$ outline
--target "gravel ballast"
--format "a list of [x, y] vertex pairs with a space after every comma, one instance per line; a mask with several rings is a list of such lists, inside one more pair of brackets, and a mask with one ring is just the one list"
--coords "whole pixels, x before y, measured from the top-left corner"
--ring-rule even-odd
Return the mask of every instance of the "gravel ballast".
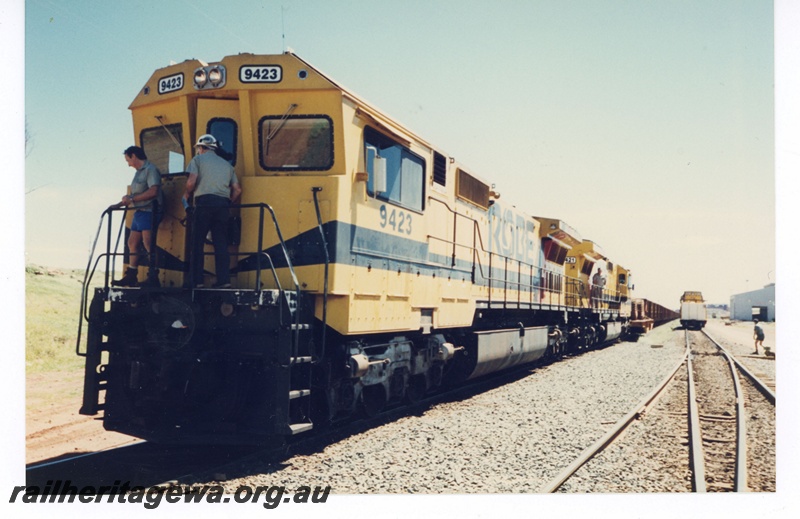
[[217, 477], [228, 492], [233, 492], [241, 485], [284, 486], [289, 492], [302, 486], [330, 486], [332, 494], [485, 493], [535, 493], [606, 431], [661, 381], [684, 353], [684, 346], [668, 324], [652, 331], [637, 342], [624, 342], [534, 369], [528, 376], [464, 400], [435, 405], [419, 416], [408, 416], [391, 423], [348, 437], [312, 454], [294, 456], [278, 463], [251, 461], [228, 469]]
[[621, 437], [594, 457], [563, 484], [559, 491], [565, 493], [597, 493], [692, 492], [687, 414], [687, 373], [685, 363], [679, 369], [666, 389], [655, 405], [629, 427]]

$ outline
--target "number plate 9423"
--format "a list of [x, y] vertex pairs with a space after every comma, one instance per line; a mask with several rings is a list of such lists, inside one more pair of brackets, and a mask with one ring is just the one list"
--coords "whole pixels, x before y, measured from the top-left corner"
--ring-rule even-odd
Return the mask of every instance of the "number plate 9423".
[[184, 85], [184, 77], [183, 73], [179, 73], [173, 75], [162, 78], [158, 81], [158, 94], [164, 94], [170, 92], [176, 91], [182, 89]]
[[240, 81], [244, 83], [276, 83], [282, 81], [282, 69], [280, 66], [272, 65], [245, 65], [240, 68], [239, 75]]

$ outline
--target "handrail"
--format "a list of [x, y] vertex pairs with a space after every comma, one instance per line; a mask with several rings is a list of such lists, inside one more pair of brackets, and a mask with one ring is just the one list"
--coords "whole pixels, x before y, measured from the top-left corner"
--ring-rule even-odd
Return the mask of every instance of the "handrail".
[[[80, 350], [83, 320], [90, 320], [87, 313], [88, 290], [100, 261], [105, 260], [104, 288], [108, 289], [110, 282], [109, 276], [115, 271], [117, 257], [126, 253], [119, 252], [122, 233], [125, 226], [125, 218], [121, 218], [116, 240], [112, 247], [113, 213], [117, 211], [126, 212], [137, 208], [116, 205], [112, 205], [105, 209], [100, 217], [96, 233], [89, 254], [81, 292], [78, 329], [76, 344], [76, 355], [85, 356]], [[270, 213], [283, 254], [293, 282], [298, 306], [301, 300], [299, 282], [289, 255], [285, 240], [280, 229], [275, 212], [269, 204], [261, 203], [252, 204], [232, 205], [231, 208], [257, 208], [259, 212], [259, 224], [258, 251], [253, 253], [234, 253], [237, 257], [252, 254], [266, 257], [277, 288], [283, 292], [273, 260], [263, 249], [263, 226], [265, 209]], [[106, 252], [96, 255], [100, 233], [106, 224]], [[262, 292], [261, 275], [262, 266], [260, 258], [256, 266], [256, 286], [254, 290], [258, 295]], [[294, 311], [294, 324], [299, 326], [300, 312]], [[298, 334], [294, 334], [293, 347], [296, 353], [298, 346]], [[294, 326], [295, 330], [300, 327]]]
[[[81, 291], [81, 299], [79, 311], [79, 319], [76, 343], [76, 354], [80, 356], [85, 356], [85, 353], [81, 354], [80, 349], [80, 344], [82, 333], [82, 324], [84, 319], [88, 320], [88, 315], [86, 315], [86, 303], [88, 292], [88, 288], [99, 261], [102, 257], [108, 255], [108, 251], [100, 256], [96, 259], [94, 268], [91, 268], [92, 263], [100, 233], [103, 227], [103, 222], [107, 214], [109, 219], [107, 242], [107, 250], [110, 242], [111, 232], [111, 213], [120, 207], [113, 205], [104, 210], [98, 222], [98, 227], [90, 251]], [[107, 256], [106, 259], [105, 286], [108, 286], [109, 264]], [[118, 234], [116, 249], [119, 243], [119, 238], [125, 219], [121, 220], [120, 231]], [[126, 207], [122, 210], [126, 211], [130, 209]]]
[[[230, 208], [258, 208], [260, 212], [259, 242], [258, 251], [239, 253], [235, 253], [235, 256], [244, 256], [250, 254], [260, 254], [263, 250], [263, 214], [264, 210], [269, 211], [288, 267], [290, 271], [295, 290], [299, 294], [299, 283], [290, 258], [288, 253], [288, 249], [279, 226], [276, 215], [273, 209], [269, 204], [261, 203], [255, 203], [253, 204], [245, 204], [231, 205]], [[101, 216], [101, 220], [98, 229], [98, 236], [102, 227], [103, 219], [108, 215], [110, 220], [113, 211], [126, 211], [133, 210], [136, 208], [121, 207], [111, 206], [105, 210]], [[121, 252], [111, 252], [107, 245], [107, 267], [111, 259], [125, 254]], [[90, 254], [89, 265], [94, 254], [97, 238], [95, 238], [95, 243]], [[260, 278], [260, 263], [257, 264], [257, 278]], [[119, 249], [119, 237], [114, 247], [115, 251]], [[260, 283], [257, 283], [256, 292], [261, 290]], [[124, 219], [120, 226], [120, 236], [121, 231], [124, 227]], [[109, 239], [107, 243], [110, 243], [110, 228], [109, 231]], [[105, 274], [110, 272], [108, 267]]]
[[[284, 256], [296, 291], [299, 297], [299, 283], [290, 258], [288, 252], [285, 240], [280, 229], [274, 209], [269, 204], [263, 203], [256, 203], [252, 204], [245, 204], [231, 205], [230, 208], [240, 208], [244, 209], [251, 208], [259, 208], [260, 215], [259, 242], [259, 254], [263, 248], [263, 227], [262, 229], [264, 210], [269, 210]], [[243, 255], [248, 253], [240, 253], [236, 255]], [[260, 290], [260, 286], [256, 288]]]
[[[456, 222], [456, 217], [461, 217], [472, 222], [473, 224], [473, 245], [470, 249], [473, 250], [473, 283], [474, 281], [474, 270], [476, 262], [481, 270], [481, 276], [483, 277], [482, 265], [480, 263], [480, 258], [476, 256], [477, 245], [475, 241], [476, 236], [479, 242], [480, 240], [481, 250], [485, 250], [483, 244], [479, 226], [477, 221], [473, 218], [458, 212], [451, 208], [448, 203], [430, 196], [429, 200], [435, 201], [443, 205], [448, 211], [454, 215], [453, 238], [453, 246], [452, 266], [455, 266], [455, 252], [456, 246], [461, 246], [466, 248], [470, 248], [467, 246], [458, 244], [455, 240], [457, 227]], [[447, 240], [439, 239], [442, 241], [447, 242]]]
[[[516, 286], [518, 293], [517, 304], [521, 303], [522, 288], [527, 286], [532, 302], [533, 293], [540, 291], [547, 294], [561, 294], [561, 292], [549, 286], [551, 283], [533, 284], [534, 279], [542, 280], [545, 272], [549, 273], [556, 278], [554, 285], [568, 287], [572, 284], [581, 287], [582, 291], [576, 291], [575, 293], [565, 292], [565, 304], [567, 298], [572, 297], [582, 301], [585, 296], [586, 283], [579, 279], [551, 271], [537, 265], [503, 255], [497, 252], [489, 251], [484, 246], [479, 222], [474, 218], [461, 213], [455, 210], [445, 201], [430, 196], [429, 200], [442, 204], [454, 217], [453, 232], [453, 239], [449, 240], [428, 234], [428, 238], [452, 245], [452, 254], [451, 267], [455, 267], [458, 247], [473, 251], [472, 269], [472, 279], [474, 284], [476, 265], [481, 278], [488, 280], [488, 297], [491, 304], [494, 282], [501, 282], [503, 289], [503, 304], [508, 305], [507, 301], [509, 286]], [[458, 216], [473, 223], [473, 246], [456, 242], [457, 221]], [[621, 303], [620, 292], [604, 290], [598, 301], [606, 303]], [[495, 278], [492, 274], [494, 256], [504, 261], [504, 278]], [[517, 281], [508, 280], [509, 266], [508, 261], [517, 262]], [[529, 267], [531, 271], [529, 276], [531, 280], [530, 284], [521, 283], [523, 266]], [[487, 255], [489, 260], [489, 269], [488, 276], [484, 274], [480, 253]], [[532, 276], [535, 268], [537, 277]], [[560, 302], [557, 306], [563, 306]]]
[[277, 270], [275, 268], [274, 263], [270, 255], [267, 252], [263, 251], [258, 254], [264, 256], [269, 261], [271, 272], [272, 270], [274, 280], [277, 288], [280, 292], [283, 292], [282, 286], [281, 286], [279, 278], [277, 274]]
[[[295, 288], [297, 309], [294, 313], [294, 332], [292, 335], [292, 356], [296, 358], [299, 348], [299, 322], [300, 314], [299, 309], [301, 302], [299, 282], [293, 267], [284, 238], [280, 229], [274, 209], [268, 204], [264, 203], [256, 204], [241, 204], [233, 207], [245, 208], [254, 207], [259, 207], [259, 254], [263, 251], [263, 219], [265, 209], [269, 211], [273, 221], [277, 236], [281, 245], [281, 248]], [[261, 268], [259, 260], [257, 267], [257, 278], [260, 280], [260, 274]], [[260, 281], [256, 287], [256, 292], [260, 293], [262, 289]]]
[[318, 192], [322, 191], [322, 187], [312, 187], [313, 196], [318, 225], [318, 229], [321, 237], [325, 260], [324, 273], [323, 299], [322, 320], [321, 352], [318, 357], [324, 358], [326, 342], [328, 294], [329, 272], [329, 266], [330, 260], [327, 242], [322, 225], [321, 212], [318, 197]]

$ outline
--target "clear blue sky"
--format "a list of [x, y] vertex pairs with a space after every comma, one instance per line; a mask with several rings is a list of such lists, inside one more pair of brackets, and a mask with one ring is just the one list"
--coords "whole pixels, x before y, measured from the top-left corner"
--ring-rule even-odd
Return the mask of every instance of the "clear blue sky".
[[134, 141], [128, 104], [154, 69], [191, 57], [211, 62], [237, 52], [280, 53], [284, 45], [498, 186], [504, 200], [535, 215], [561, 218], [604, 248], [610, 258], [633, 270], [638, 295], [674, 306], [683, 290], [702, 290], [710, 302], [727, 303], [730, 296], [776, 281], [775, 264], [773, 85], [773, 9], [770, 1], [732, 0], [661, 2], [621, 1], [313, 1], [213, 2], [201, 0], [95, 1], [28, 0], [25, 5], [25, 115], [32, 138], [26, 161], [26, 261], [53, 266], [82, 267], [102, 209], [120, 198], [132, 175], [120, 152]]

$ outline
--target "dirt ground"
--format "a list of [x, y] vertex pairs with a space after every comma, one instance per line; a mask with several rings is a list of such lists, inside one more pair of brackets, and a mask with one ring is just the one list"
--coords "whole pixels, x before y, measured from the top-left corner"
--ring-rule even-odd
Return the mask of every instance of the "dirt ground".
[[[754, 350], [754, 344], [753, 333], [754, 323], [749, 321], [734, 321], [727, 325], [728, 320], [710, 319], [707, 323], [705, 330], [715, 338], [724, 343], [724, 347], [730, 345], [730, 352], [736, 355], [750, 355]], [[777, 352], [775, 322], [765, 322], [760, 324], [765, 334], [765, 338], [763, 342], [764, 347], [770, 348], [772, 352]], [[764, 350], [760, 348], [760, 357], [764, 356]]]
[[104, 430], [101, 421], [93, 417], [78, 414], [82, 398], [82, 371], [74, 372], [51, 372], [26, 375], [26, 464], [38, 463], [64, 456], [101, 450], [138, 441], [137, 439]]

